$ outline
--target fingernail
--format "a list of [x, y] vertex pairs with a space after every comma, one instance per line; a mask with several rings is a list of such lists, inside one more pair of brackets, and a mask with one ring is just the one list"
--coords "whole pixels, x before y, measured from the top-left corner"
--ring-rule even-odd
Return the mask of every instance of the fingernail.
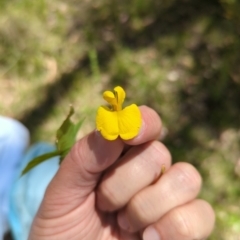
[[159, 235], [159, 234], [154, 227], [150, 226], [151, 227], [146, 228], [143, 234], [143, 240], [161, 240], [160, 236]]
[[123, 214], [119, 214], [121, 215], [118, 215], [118, 223], [121, 228], [125, 230], [129, 230], [130, 228], [129, 222], [128, 221], [124, 215]]
[[140, 135], [144, 132], [146, 127], [146, 123], [142, 120], [142, 123], [139, 134], [137, 135]]

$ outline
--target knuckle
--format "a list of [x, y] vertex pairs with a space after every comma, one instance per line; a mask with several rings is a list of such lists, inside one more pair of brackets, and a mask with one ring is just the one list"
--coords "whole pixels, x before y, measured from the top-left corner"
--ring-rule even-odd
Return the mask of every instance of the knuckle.
[[201, 187], [202, 181], [200, 174], [198, 172], [191, 164], [187, 163], [179, 163], [175, 164], [175, 165], [177, 173], [176, 176], [179, 183], [180, 184], [183, 186], [185, 186], [190, 189], [194, 191], [198, 191]]
[[176, 232], [178, 233], [179, 237], [180, 238], [184, 238], [190, 239], [194, 237], [193, 232], [193, 227], [190, 221], [187, 220], [189, 219], [180, 209], [173, 211], [170, 215], [170, 222], [174, 227]]
[[171, 164], [171, 157], [170, 153], [166, 147], [161, 143], [157, 141], [152, 141], [147, 144], [147, 150], [145, 154], [145, 161], [146, 169], [150, 168], [152, 173], [158, 173], [157, 176], [159, 173], [163, 165], [168, 168]]
[[150, 203], [140, 194], [139, 194], [135, 196], [134, 197], [131, 201], [129, 206], [131, 213], [135, 215], [139, 225], [145, 225], [149, 223], [149, 220], [153, 218], [152, 213], [152, 207]]
[[152, 148], [155, 152], [158, 157], [160, 156], [163, 159], [169, 160], [170, 163], [171, 159], [171, 155], [169, 151], [165, 145], [158, 141], [153, 141], [151, 145]]
[[113, 188], [111, 183], [109, 182], [111, 181], [105, 181], [101, 183], [98, 189], [97, 195], [98, 197], [98, 201], [101, 201], [100, 205], [103, 210], [113, 211], [119, 208], [123, 205], [123, 199], [121, 198], [121, 194], [120, 196], [116, 190], [115, 192], [115, 188]]

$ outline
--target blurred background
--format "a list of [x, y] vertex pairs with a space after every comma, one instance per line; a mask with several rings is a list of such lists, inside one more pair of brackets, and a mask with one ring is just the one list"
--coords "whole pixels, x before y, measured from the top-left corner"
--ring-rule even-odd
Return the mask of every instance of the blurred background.
[[75, 118], [86, 117], [80, 136], [84, 135], [95, 127], [95, 114], [98, 106], [105, 103], [102, 98], [102, 92], [117, 85], [123, 86], [127, 93], [127, 103], [145, 104], [155, 109], [160, 115], [164, 123], [163, 141], [171, 151], [174, 162], [183, 161], [190, 162], [199, 170], [203, 177], [203, 188], [200, 197], [205, 199], [213, 205], [217, 217], [215, 230], [209, 240], [240, 240], [240, 234], [240, 37], [240, 2], [236, 0], [131, 0], [70, 0], [66, 1], [58, 0], [0, 0], [0, 114], [16, 118], [29, 128], [33, 142], [40, 141], [49, 141], [54, 142], [56, 130], [68, 113], [69, 104], [73, 104], [76, 111]]

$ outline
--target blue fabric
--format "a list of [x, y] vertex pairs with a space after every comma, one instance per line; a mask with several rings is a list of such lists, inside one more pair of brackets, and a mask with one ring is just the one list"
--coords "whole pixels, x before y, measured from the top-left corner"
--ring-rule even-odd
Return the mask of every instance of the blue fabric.
[[16, 172], [19, 168], [21, 160], [25, 150], [29, 143], [29, 132], [22, 124], [15, 120], [10, 118], [0, 116], [0, 240], [2, 240], [5, 232], [8, 230], [8, 226], [7, 217], [9, 210], [9, 198], [10, 190], [16, 175]]
[[15, 240], [27, 240], [32, 222], [35, 215], [39, 207], [44, 195], [46, 189], [49, 183], [57, 171], [59, 167], [59, 157], [53, 157], [52, 159], [42, 163], [33, 169], [23, 176], [19, 177], [23, 169], [31, 159], [44, 153], [50, 152], [56, 149], [54, 146], [46, 143], [39, 143], [32, 146], [21, 161], [21, 165], [19, 169], [17, 174], [18, 178], [13, 187], [10, 198], [10, 211], [8, 216], [12, 234]]

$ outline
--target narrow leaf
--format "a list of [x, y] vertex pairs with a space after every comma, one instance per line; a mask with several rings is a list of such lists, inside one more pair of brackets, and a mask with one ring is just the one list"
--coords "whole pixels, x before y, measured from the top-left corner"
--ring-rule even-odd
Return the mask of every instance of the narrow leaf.
[[58, 148], [61, 153], [60, 160], [60, 164], [62, 161], [68, 153], [74, 144], [76, 140], [77, 134], [83, 123], [84, 119], [82, 119], [76, 124], [71, 124], [71, 125], [66, 133], [59, 139], [58, 144]]
[[56, 151], [50, 152], [39, 156], [30, 161], [28, 164], [23, 170], [21, 174], [21, 176], [22, 176], [32, 169], [33, 168], [39, 164], [49, 159], [50, 158], [60, 155], [59, 151], [57, 149]]
[[70, 110], [68, 115], [60, 127], [57, 131], [56, 137], [56, 141], [57, 149], [62, 153], [71, 148], [75, 142], [76, 135], [75, 132], [75, 124], [71, 121], [70, 117], [74, 114], [74, 110], [72, 106], [70, 106]]
[[74, 144], [75, 143], [77, 134], [83, 122], [83, 119], [82, 119], [76, 124], [73, 123], [70, 118], [74, 113], [74, 109], [71, 105], [70, 108], [69, 113], [64, 121], [60, 127], [57, 131], [56, 138], [56, 144], [57, 148], [60, 153], [60, 164], [64, 158], [70, 150], [71, 148]]
[[82, 124], [84, 119], [82, 119], [76, 124], [73, 123], [70, 118], [74, 113], [74, 108], [71, 106], [68, 114], [66, 118], [63, 122], [58, 130], [57, 129], [56, 136], [56, 144], [57, 150], [53, 152], [44, 154], [35, 158], [30, 162], [28, 164], [22, 172], [22, 176], [23, 175], [39, 164], [45, 161], [54, 156], [58, 156], [59, 154], [60, 158], [59, 163], [61, 163], [64, 158], [68, 153], [74, 144], [75, 143], [77, 134]]
[[57, 130], [56, 137], [57, 141], [67, 132], [69, 128], [73, 123], [71, 122], [70, 118], [74, 113], [74, 109], [72, 105], [70, 107], [69, 113], [66, 118], [63, 122], [59, 129]]

